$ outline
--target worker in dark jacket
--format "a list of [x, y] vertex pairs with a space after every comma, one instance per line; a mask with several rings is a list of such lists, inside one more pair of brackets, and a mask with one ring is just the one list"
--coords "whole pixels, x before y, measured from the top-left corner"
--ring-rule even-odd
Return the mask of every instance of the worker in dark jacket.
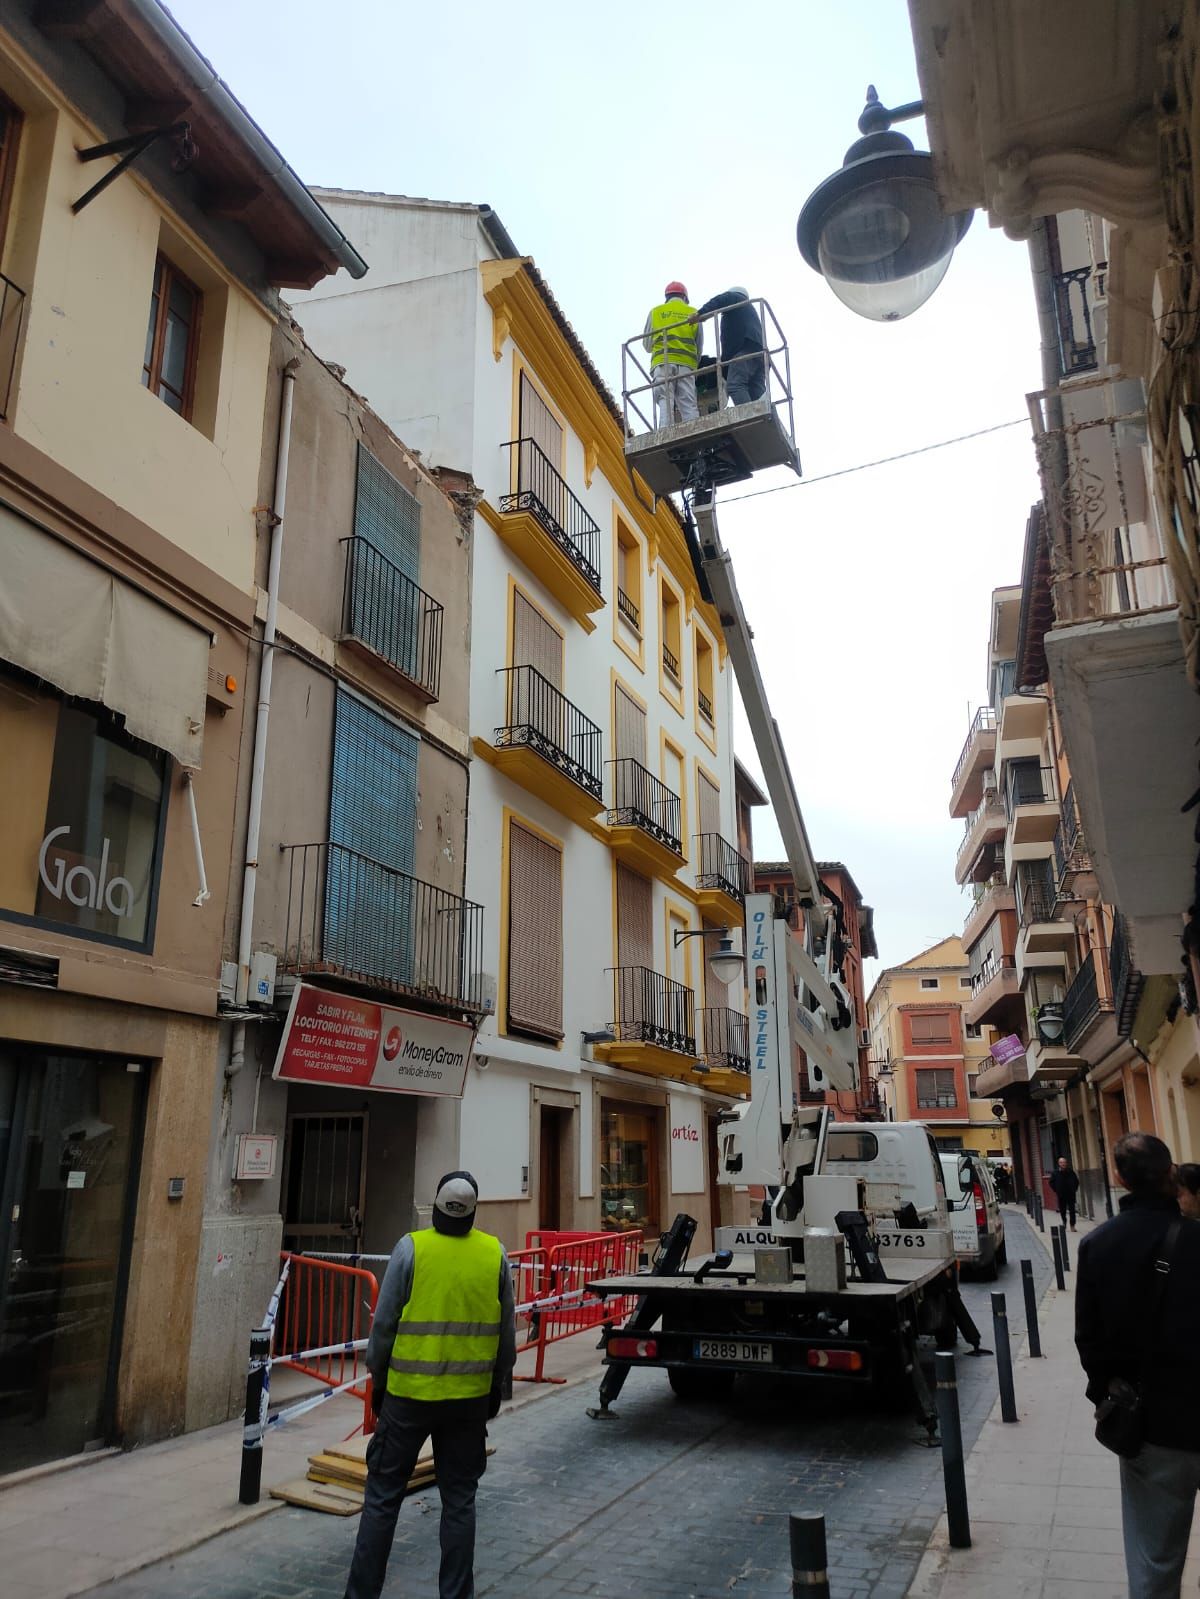
[[[1120, 1460], [1123, 1530], [1130, 1599], [1177, 1599], [1200, 1479], [1200, 1223], [1180, 1217], [1174, 1171], [1168, 1146], [1149, 1134], [1131, 1132], [1113, 1146], [1114, 1163], [1128, 1194], [1120, 1200], [1120, 1213], [1079, 1242], [1076, 1283], [1076, 1344], [1087, 1379], [1087, 1396], [1097, 1406], [1107, 1395], [1111, 1379], [1120, 1378], [1141, 1388], [1144, 1444], [1137, 1456]], [[1159, 1316], [1151, 1316], [1159, 1260], [1173, 1220], [1180, 1223]]]
[[509, 1266], [500, 1240], [473, 1227], [479, 1188], [470, 1172], [449, 1172], [438, 1184], [430, 1228], [404, 1235], [394, 1249], [381, 1287], [366, 1353], [377, 1410], [376, 1428], [367, 1450], [368, 1485], [344, 1599], [377, 1599], [382, 1590], [399, 1511], [421, 1448], [430, 1437], [442, 1506], [439, 1599], [472, 1599], [476, 1490], [486, 1464], [486, 1423], [498, 1412], [515, 1364], [515, 1314]]
[[698, 317], [720, 310], [720, 353], [727, 391], [732, 404], [736, 406], [761, 397], [766, 389], [767, 375], [762, 322], [744, 287], [736, 286], [709, 299], [699, 308]]
[[1072, 1231], [1076, 1231], [1076, 1202], [1079, 1185], [1079, 1179], [1066, 1157], [1059, 1157], [1055, 1170], [1049, 1180], [1049, 1184], [1056, 1197], [1060, 1218], [1065, 1223], [1068, 1219]]

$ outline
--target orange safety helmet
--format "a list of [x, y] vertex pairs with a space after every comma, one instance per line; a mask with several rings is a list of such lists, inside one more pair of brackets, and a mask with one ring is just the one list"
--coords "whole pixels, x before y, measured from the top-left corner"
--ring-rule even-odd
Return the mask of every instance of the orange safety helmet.
[[688, 293], [685, 285], [676, 279], [667, 284], [664, 290], [664, 300], [674, 295], [678, 295], [686, 301], [688, 298]]

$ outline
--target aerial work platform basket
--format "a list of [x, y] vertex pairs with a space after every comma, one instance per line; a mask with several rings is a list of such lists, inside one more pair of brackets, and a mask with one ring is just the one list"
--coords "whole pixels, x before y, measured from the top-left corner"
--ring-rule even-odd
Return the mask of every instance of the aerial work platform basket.
[[742, 353], [720, 354], [719, 329], [724, 310], [715, 310], [698, 319], [707, 349], [695, 374], [697, 417], [677, 420], [680, 407], [675, 385], [681, 381], [653, 367], [641, 333], [622, 346], [622, 391], [626, 460], [655, 494], [665, 496], [693, 486], [700, 471], [705, 485], [715, 488], [745, 480], [757, 471], [783, 465], [800, 475], [800, 463], [795, 444], [790, 359], [785, 337], [767, 301], [748, 299], [763, 329], [763, 349]]

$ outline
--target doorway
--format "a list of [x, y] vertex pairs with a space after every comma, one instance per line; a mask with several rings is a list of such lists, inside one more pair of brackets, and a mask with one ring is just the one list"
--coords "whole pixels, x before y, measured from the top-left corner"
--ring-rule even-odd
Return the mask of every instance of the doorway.
[[0, 1454], [1, 1470], [14, 1471], [109, 1443], [115, 1426], [115, 1396], [140, 1162], [147, 1072], [140, 1061], [0, 1047]]
[[357, 1253], [361, 1249], [365, 1203], [367, 1112], [321, 1114], [293, 1114], [288, 1118], [283, 1239], [283, 1249], [333, 1253]]
[[566, 1164], [564, 1152], [570, 1124], [570, 1112], [563, 1108], [542, 1104], [540, 1108], [539, 1131], [539, 1166], [538, 1215], [539, 1229], [546, 1231], [563, 1231], [567, 1206], [563, 1186], [563, 1175]]

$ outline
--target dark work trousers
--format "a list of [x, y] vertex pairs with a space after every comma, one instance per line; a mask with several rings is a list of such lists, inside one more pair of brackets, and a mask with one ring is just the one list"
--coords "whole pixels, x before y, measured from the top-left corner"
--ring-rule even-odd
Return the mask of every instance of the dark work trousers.
[[368, 1478], [354, 1553], [344, 1599], [377, 1599], [382, 1591], [398, 1516], [420, 1449], [432, 1437], [437, 1482], [441, 1500], [439, 1599], [474, 1599], [473, 1569], [476, 1489], [485, 1468], [488, 1398], [422, 1402], [387, 1394], [384, 1399], [367, 1454]]
[[731, 353], [722, 352], [727, 390], [731, 403], [736, 406], [762, 397], [766, 388], [766, 362], [761, 346], [743, 347]]
[[1076, 1200], [1075, 1196], [1068, 1197], [1058, 1196], [1058, 1208], [1061, 1222], [1065, 1223], [1069, 1221], [1070, 1227], [1075, 1230], [1076, 1224]]

